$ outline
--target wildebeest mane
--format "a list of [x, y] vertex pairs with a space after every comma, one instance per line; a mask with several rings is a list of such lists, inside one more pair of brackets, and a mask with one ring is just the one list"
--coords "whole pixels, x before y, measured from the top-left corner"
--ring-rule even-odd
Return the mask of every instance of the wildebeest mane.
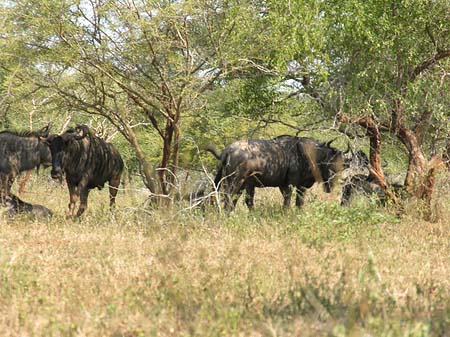
[[19, 130], [21, 131], [13, 130], [2, 130], [4, 131], [0, 131], [0, 134], [9, 134], [15, 136], [27, 138], [35, 137], [38, 138], [43, 136], [41, 132], [39, 131]]
[[15, 136], [25, 138], [33, 138], [31, 137], [38, 138], [44, 138], [49, 136], [49, 132], [51, 124], [50, 122], [48, 125], [36, 131], [26, 130], [19, 130], [21, 131], [13, 130], [6, 130], [0, 131], [0, 134]]

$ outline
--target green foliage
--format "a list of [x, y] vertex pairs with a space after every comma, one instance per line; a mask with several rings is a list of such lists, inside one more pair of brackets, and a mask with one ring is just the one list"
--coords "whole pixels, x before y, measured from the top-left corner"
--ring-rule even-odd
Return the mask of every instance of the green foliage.
[[[109, 126], [121, 131], [132, 150], [120, 139], [119, 146], [131, 168], [147, 160], [152, 167], [161, 162], [163, 139], [172, 137], [171, 150], [179, 145], [179, 152], [171, 161], [183, 167], [200, 167], [200, 158], [212, 167], [216, 161], [209, 156], [199, 157], [199, 149], [212, 142], [220, 149], [238, 138], [267, 138], [284, 133], [294, 133], [326, 140], [337, 135], [336, 117], [342, 114], [374, 116], [378, 122], [390, 125], [393, 101], [398, 98], [405, 109], [405, 124], [414, 131], [419, 120], [427, 120], [422, 149], [429, 154], [443, 147], [448, 131], [449, 73], [449, 57], [413, 78], [416, 70], [439, 52], [448, 50], [449, 1], [365, 1], [355, 0], [333, 1], [202, 1], [196, 0], [135, 2], [133, 6], [120, 2], [80, 2], [19, 0], [1, 4], [3, 37], [0, 41], [0, 112], [2, 127], [35, 128], [51, 120], [58, 131], [70, 113], [75, 113], [72, 122], [84, 122], [94, 126], [100, 114]], [[391, 145], [393, 133], [391, 129], [382, 141], [389, 143], [383, 153], [395, 174], [406, 166], [403, 144]], [[129, 137], [125, 127], [135, 131], [136, 143]], [[171, 126], [180, 132], [174, 136]], [[346, 148], [341, 139], [337, 146]], [[140, 151], [144, 156], [133, 159]]]

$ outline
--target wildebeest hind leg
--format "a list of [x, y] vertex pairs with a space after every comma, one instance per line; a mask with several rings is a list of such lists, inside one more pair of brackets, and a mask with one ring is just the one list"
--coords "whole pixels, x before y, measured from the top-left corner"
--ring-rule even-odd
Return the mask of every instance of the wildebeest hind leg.
[[303, 200], [304, 194], [306, 190], [304, 187], [297, 187], [296, 190], [296, 205], [299, 209], [303, 204]]
[[228, 182], [225, 184], [224, 193], [224, 197], [225, 201], [224, 206], [227, 211], [233, 211], [235, 207], [240, 196], [242, 192], [242, 186], [238, 186], [240, 185], [233, 182], [226, 181]]

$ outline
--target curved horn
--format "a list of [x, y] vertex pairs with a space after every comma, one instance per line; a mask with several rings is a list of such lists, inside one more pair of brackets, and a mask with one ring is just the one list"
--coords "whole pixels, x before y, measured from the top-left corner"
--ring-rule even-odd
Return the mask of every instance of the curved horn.
[[325, 143], [326, 146], [329, 147], [330, 147], [331, 143], [335, 141], [337, 138], [335, 138]]

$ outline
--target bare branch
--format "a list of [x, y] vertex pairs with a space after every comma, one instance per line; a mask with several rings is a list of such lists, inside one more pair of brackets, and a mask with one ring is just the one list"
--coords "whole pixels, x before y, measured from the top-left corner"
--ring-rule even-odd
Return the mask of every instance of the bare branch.
[[437, 53], [417, 66], [411, 73], [409, 77], [409, 79], [411, 82], [415, 80], [419, 75], [444, 59], [450, 57], [450, 50], [442, 50]]

